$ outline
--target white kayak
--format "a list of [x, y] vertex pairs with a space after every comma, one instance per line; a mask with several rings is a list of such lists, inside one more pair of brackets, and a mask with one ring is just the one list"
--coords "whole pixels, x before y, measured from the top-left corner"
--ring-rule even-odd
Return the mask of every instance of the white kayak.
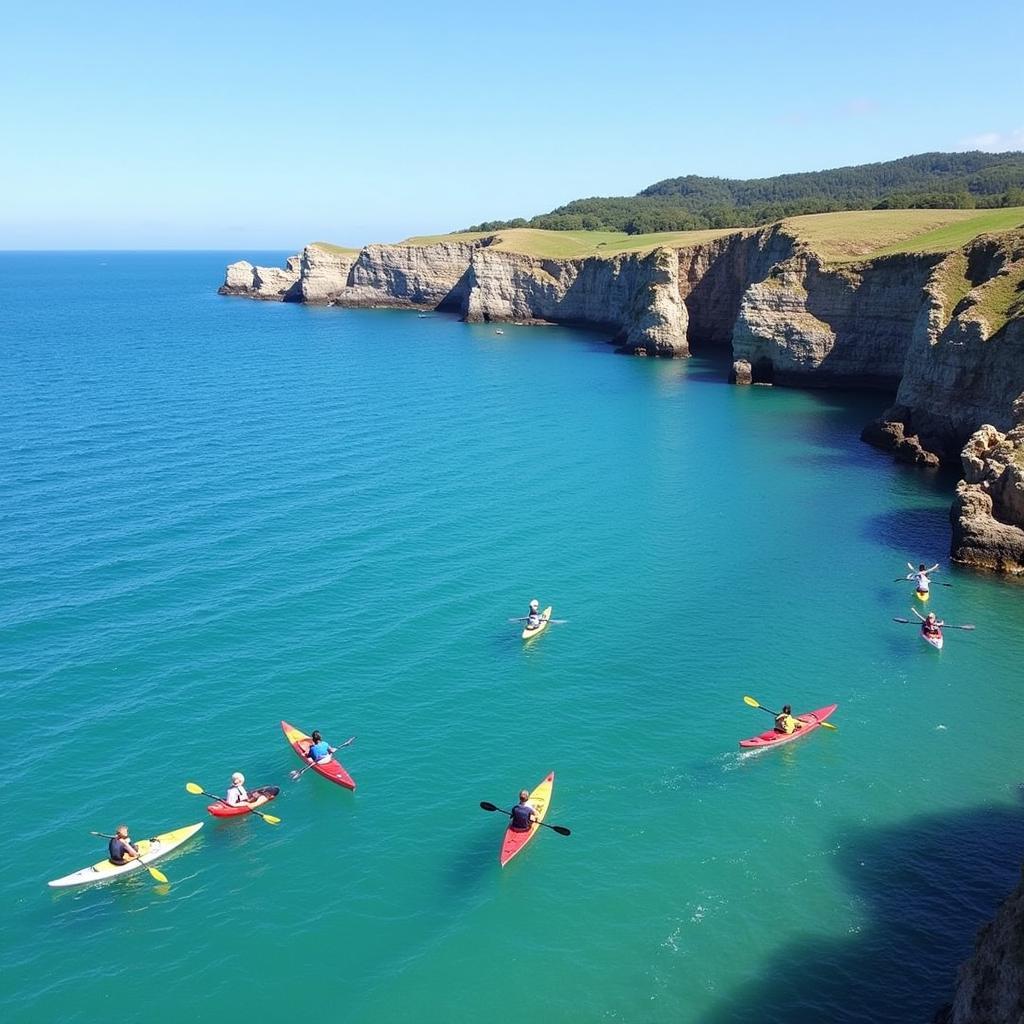
[[138, 841], [135, 845], [140, 855], [138, 859], [129, 861], [121, 865], [116, 865], [107, 859], [60, 878], [48, 882], [49, 887], [68, 887], [99, 882], [145, 867], [184, 843], [203, 827], [203, 821], [158, 835], [151, 839]]

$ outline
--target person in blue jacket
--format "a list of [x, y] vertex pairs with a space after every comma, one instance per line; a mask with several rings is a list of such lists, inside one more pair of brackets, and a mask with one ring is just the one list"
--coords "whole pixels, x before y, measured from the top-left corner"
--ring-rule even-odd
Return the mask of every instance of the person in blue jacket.
[[314, 730], [311, 735], [312, 742], [306, 754], [307, 760], [314, 764], [323, 764], [329, 762], [336, 748], [332, 747], [322, 738], [321, 734], [318, 730]]

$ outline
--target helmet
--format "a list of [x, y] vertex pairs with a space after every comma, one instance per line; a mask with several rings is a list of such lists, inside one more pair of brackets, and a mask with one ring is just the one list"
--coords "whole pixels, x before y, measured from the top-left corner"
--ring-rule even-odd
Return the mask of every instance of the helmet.
[[239, 772], [234, 772], [231, 777], [232, 783], [236, 784], [240, 784], [244, 783], [245, 779], [244, 775]]
[[539, 602], [536, 598], [530, 601], [530, 608], [535, 609], [539, 608]]

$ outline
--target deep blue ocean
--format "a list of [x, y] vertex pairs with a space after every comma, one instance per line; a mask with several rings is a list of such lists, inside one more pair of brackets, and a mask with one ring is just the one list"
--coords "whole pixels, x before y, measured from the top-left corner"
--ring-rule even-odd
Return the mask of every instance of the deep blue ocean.
[[[280, 1019], [295, 1014], [345, 1022], [686, 1022], [925, 1022], [948, 996], [978, 928], [1017, 881], [1024, 838], [1021, 771], [1024, 592], [1020, 586], [948, 566], [950, 478], [898, 466], [857, 438], [889, 396], [727, 386], [725, 353], [669, 362], [617, 357], [602, 335], [563, 328], [465, 325], [448, 316], [259, 303], [216, 295], [230, 253], [1, 253], [0, 264], [0, 688], [7, 714], [2, 832], [0, 1015], [7, 1021]], [[46, 882], [103, 858], [105, 833], [124, 820], [138, 838], [205, 820], [201, 833], [158, 864], [171, 884], [159, 887], [144, 871], [84, 889], [50, 890]], [[478, 808], [482, 799], [504, 807], [554, 769], [557, 778], [547, 822], [571, 827], [570, 838], [544, 829], [509, 866], [498, 868], [503, 818]], [[910, 559], [943, 562], [931, 605], [948, 622], [977, 624], [933, 652], [908, 624], [910, 584], [894, 583]], [[800, 711], [838, 702], [833, 724], [780, 749], [741, 755], [737, 741], [771, 726], [770, 716], [743, 703], [743, 694]], [[278, 824], [211, 818], [186, 781], [220, 793], [239, 769], [251, 785], [279, 784]], [[335, 743], [356, 736], [341, 758], [359, 785], [353, 794], [306, 772], [283, 740], [282, 717]], [[514, 622], [534, 597], [566, 620], [525, 646]], [[279, 265], [277, 253], [243, 255]]]

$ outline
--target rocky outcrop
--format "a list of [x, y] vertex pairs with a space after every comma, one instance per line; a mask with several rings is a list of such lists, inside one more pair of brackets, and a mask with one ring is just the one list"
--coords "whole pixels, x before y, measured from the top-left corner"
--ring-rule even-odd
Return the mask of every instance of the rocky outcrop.
[[959, 971], [953, 1002], [935, 1017], [936, 1024], [1024, 1024], [1024, 871], [1021, 884], [1002, 904], [993, 920], [981, 929], [977, 937], [973, 954]]
[[953, 560], [968, 566], [1015, 574], [1024, 574], [1024, 395], [1020, 395], [1014, 407], [1017, 426], [1005, 434], [987, 423], [972, 435], [962, 452], [963, 479], [959, 482], [951, 511]]
[[357, 251], [331, 249], [311, 244], [304, 249], [299, 260], [300, 284], [302, 301], [308, 303], [330, 303], [348, 284], [352, 267], [359, 255]]
[[297, 256], [288, 258], [285, 268], [269, 268], [255, 266], [247, 261], [239, 261], [228, 266], [224, 284], [219, 290], [221, 294], [242, 295], [246, 297], [276, 301], [300, 301], [302, 297], [300, 281], [301, 273], [301, 259]]

